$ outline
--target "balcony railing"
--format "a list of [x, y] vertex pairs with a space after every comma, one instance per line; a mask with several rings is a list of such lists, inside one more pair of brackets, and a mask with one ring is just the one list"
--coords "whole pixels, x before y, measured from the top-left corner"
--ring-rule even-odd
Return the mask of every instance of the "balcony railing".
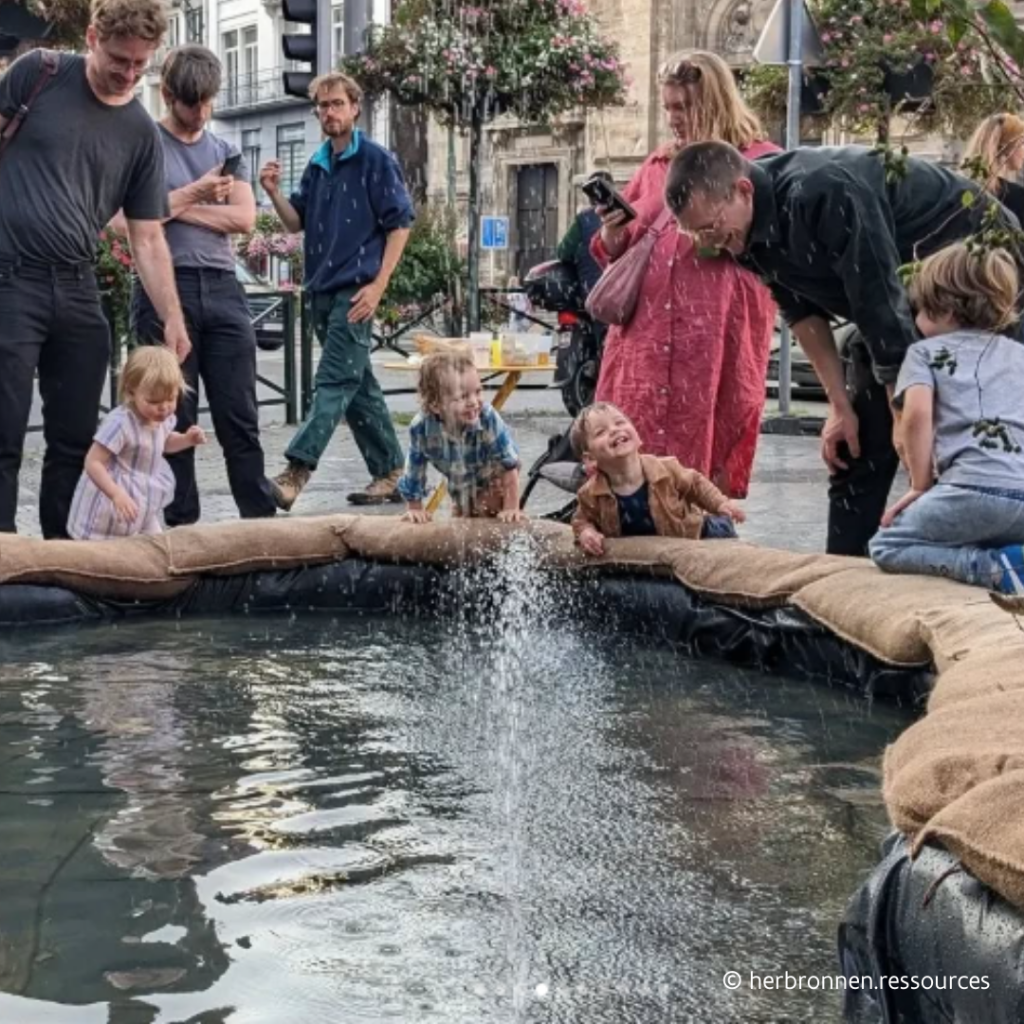
[[256, 108], [283, 105], [295, 105], [310, 102], [284, 93], [283, 76], [284, 68], [278, 67], [273, 69], [261, 71], [250, 74], [240, 74], [236, 78], [225, 80], [216, 100], [215, 116], [221, 116], [244, 113]]

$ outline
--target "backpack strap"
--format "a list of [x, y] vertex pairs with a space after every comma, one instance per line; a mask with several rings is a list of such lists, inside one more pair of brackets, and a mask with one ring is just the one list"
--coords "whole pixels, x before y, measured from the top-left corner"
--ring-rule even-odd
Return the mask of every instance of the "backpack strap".
[[59, 70], [60, 58], [57, 52], [50, 50], [41, 50], [41, 66], [39, 74], [27, 98], [19, 107], [17, 111], [0, 133], [0, 158], [13, 139], [29, 112], [30, 108], [40, 93]]

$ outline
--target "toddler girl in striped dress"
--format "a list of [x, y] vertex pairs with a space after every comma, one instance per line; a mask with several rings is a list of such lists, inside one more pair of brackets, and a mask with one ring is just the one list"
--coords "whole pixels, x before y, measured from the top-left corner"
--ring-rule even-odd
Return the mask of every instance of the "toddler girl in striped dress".
[[186, 433], [175, 432], [175, 411], [179, 396], [186, 385], [176, 356], [163, 346], [144, 346], [135, 349], [128, 358], [120, 378], [119, 393], [121, 404], [104, 419], [85, 458], [84, 471], [74, 495], [67, 528], [71, 538], [96, 540], [162, 532], [161, 515], [174, 496], [175, 480], [165, 456], [205, 443], [205, 433], [199, 426], [191, 426]]

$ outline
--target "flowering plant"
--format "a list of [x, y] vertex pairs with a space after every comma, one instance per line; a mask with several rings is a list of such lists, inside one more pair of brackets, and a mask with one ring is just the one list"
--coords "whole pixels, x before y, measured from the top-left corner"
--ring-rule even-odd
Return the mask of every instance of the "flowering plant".
[[966, 38], [952, 38], [941, 15], [922, 17], [909, 0], [818, 0], [816, 19], [827, 58], [823, 73], [829, 86], [824, 105], [827, 113], [850, 131], [887, 136], [891, 114], [909, 109], [895, 84], [900, 77], [913, 75], [928, 98], [912, 113], [917, 124], [926, 129], [940, 128], [960, 137], [969, 134], [984, 116], [1006, 108], [1006, 95], [992, 84], [980, 46]]
[[275, 258], [289, 265], [289, 282], [281, 286], [284, 290], [300, 286], [303, 274], [303, 246], [301, 236], [287, 232], [279, 218], [273, 213], [258, 213], [253, 231], [239, 238], [236, 243], [236, 252], [251, 270], [262, 277], [270, 278], [270, 260]]
[[401, 103], [424, 104], [444, 123], [464, 127], [475, 112], [487, 117], [509, 112], [527, 122], [544, 121], [572, 107], [620, 104], [625, 100], [626, 81], [617, 43], [601, 37], [582, 0], [476, 0], [475, 6], [451, 0], [407, 0], [397, 10], [391, 25], [373, 29], [365, 53], [346, 58], [341, 66], [372, 93], [391, 92]]
[[[918, 6], [925, 0], [817, 0], [813, 13], [825, 51], [825, 66], [812, 71], [813, 84], [821, 89], [822, 115], [854, 134], [871, 134], [887, 140], [892, 114], [910, 116], [915, 127], [927, 130], [939, 129], [964, 138], [989, 114], [1018, 107], [1019, 100], [994, 84], [990, 62], [978, 41], [952, 31], [940, 12], [927, 12]], [[748, 72], [745, 87], [749, 101], [768, 123], [778, 122], [785, 113], [787, 69], [760, 66]], [[909, 79], [914, 83], [913, 102], [908, 102], [902, 91]]]
[[115, 341], [119, 341], [128, 333], [130, 326], [130, 307], [134, 264], [128, 241], [108, 228], [100, 232], [97, 250], [97, 279], [108, 316], [111, 318]]

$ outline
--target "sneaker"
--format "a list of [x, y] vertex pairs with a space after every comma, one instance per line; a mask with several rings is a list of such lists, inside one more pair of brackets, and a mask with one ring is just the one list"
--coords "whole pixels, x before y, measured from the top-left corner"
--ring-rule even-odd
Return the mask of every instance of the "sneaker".
[[403, 470], [394, 470], [388, 476], [374, 479], [364, 490], [348, 494], [347, 501], [351, 504], [359, 506], [381, 505], [388, 503], [401, 503], [403, 499], [397, 489], [398, 482], [402, 475]]
[[995, 554], [997, 563], [1002, 569], [1002, 576], [994, 588], [1001, 594], [1020, 597], [1024, 597], [1024, 545], [1012, 545], [998, 550]]
[[288, 467], [278, 476], [270, 480], [271, 489], [275, 503], [282, 511], [289, 511], [310, 479], [312, 472], [310, 467], [300, 462], [289, 460]]

